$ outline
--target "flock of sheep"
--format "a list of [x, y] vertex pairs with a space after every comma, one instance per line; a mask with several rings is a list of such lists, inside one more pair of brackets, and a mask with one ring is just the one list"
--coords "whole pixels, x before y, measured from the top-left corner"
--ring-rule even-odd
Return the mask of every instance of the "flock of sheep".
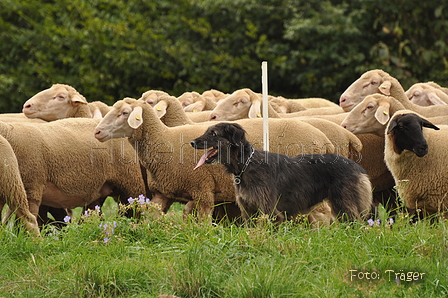
[[[145, 194], [154, 203], [160, 204], [162, 212], [167, 212], [173, 202], [185, 202], [184, 214], [196, 212], [199, 218], [219, 220], [226, 216], [234, 221], [242, 215], [236, 203], [232, 175], [226, 173], [220, 165], [194, 168], [202, 154], [189, 145], [191, 141], [205, 132], [208, 127], [219, 121], [233, 121], [241, 125], [247, 132], [248, 141], [260, 150], [263, 146], [262, 95], [249, 89], [240, 89], [228, 95], [214, 89], [201, 93], [187, 92], [177, 98], [159, 90], [146, 91], [139, 99], [127, 98], [117, 101], [112, 107], [100, 102], [89, 102], [71, 86], [56, 83], [51, 88], [41, 91], [24, 103], [22, 114], [0, 114], [0, 142], [3, 159], [0, 200], [0, 211], [7, 204], [9, 208], [3, 222], [14, 212], [24, 222], [24, 227], [34, 235], [39, 235], [39, 226], [49, 222], [48, 213], [57, 221], [61, 221], [74, 208], [101, 205], [109, 195], [122, 204], [128, 204], [127, 198]], [[445, 124], [448, 120], [448, 90], [432, 82], [415, 84], [406, 92], [398, 80], [381, 70], [372, 70], [365, 73], [342, 93], [339, 105], [323, 98], [291, 99], [269, 96], [269, 147], [271, 152], [289, 155], [333, 153], [352, 159], [365, 169], [372, 185], [374, 205], [382, 204], [392, 209], [397, 204], [395, 188], [410, 211], [421, 210], [424, 216], [442, 212], [446, 217], [448, 184], [446, 176], [447, 162]], [[335, 219], [331, 215], [331, 205], [326, 202], [312, 209], [310, 216], [314, 221], [328, 223]]]

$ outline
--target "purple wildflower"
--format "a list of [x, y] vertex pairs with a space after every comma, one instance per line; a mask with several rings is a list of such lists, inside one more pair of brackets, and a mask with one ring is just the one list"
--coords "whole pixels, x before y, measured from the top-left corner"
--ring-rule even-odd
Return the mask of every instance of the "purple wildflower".
[[131, 204], [135, 202], [135, 199], [131, 197], [129, 198], [128, 199], [129, 204]]
[[65, 223], [69, 223], [71, 221], [71, 217], [67, 215], [68, 216], [65, 216], [63, 220], [64, 220]]
[[374, 220], [372, 219], [370, 219], [366, 222], [368, 222], [369, 226], [373, 226], [374, 224]]

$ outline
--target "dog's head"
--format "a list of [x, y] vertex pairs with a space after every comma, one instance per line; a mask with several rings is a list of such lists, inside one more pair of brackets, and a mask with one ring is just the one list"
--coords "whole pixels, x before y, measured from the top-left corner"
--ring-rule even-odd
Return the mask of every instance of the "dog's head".
[[246, 143], [247, 141], [245, 137], [245, 131], [239, 124], [233, 123], [226, 123], [219, 123], [208, 128], [206, 132], [201, 136], [190, 142], [191, 145], [196, 149], [209, 149], [201, 158], [195, 168], [195, 169], [204, 164], [219, 163], [226, 163], [224, 157], [228, 160], [233, 158], [231, 153], [236, 154], [237, 152], [236, 148]]

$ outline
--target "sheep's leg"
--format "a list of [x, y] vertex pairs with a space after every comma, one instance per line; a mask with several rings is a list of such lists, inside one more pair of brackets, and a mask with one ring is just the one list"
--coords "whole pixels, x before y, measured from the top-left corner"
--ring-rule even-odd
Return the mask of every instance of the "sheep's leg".
[[198, 217], [200, 220], [209, 221], [211, 222], [213, 212], [214, 204], [214, 193], [212, 192], [200, 192], [196, 193], [192, 193], [192, 197], [196, 199], [192, 202], [192, 203], [196, 202]]
[[29, 208], [30, 213], [34, 215], [37, 219], [39, 226], [43, 223], [40, 222], [39, 212], [39, 208], [42, 202], [42, 198], [45, 187], [45, 185], [42, 185], [37, 188], [29, 188], [25, 185]]
[[161, 212], [166, 213], [167, 213], [172, 204], [173, 204], [174, 200], [168, 198], [162, 194], [160, 193], [154, 193], [151, 200], [151, 204], [156, 204], [160, 205], [160, 208]]
[[34, 236], [40, 236], [37, 219], [30, 211], [25, 208], [19, 207], [16, 211], [16, 215], [22, 222], [26, 230], [32, 234]]

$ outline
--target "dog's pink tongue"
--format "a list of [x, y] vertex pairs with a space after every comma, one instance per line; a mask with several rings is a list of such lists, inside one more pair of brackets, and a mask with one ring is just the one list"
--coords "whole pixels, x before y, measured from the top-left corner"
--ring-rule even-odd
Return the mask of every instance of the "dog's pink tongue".
[[209, 151], [205, 152], [203, 156], [202, 156], [193, 170], [195, 170], [204, 164], [208, 156], [208, 152]]
[[206, 151], [202, 157], [200, 159], [194, 169], [195, 170], [204, 164], [208, 157], [209, 157], [215, 154], [216, 150], [217, 149], [213, 149]]

